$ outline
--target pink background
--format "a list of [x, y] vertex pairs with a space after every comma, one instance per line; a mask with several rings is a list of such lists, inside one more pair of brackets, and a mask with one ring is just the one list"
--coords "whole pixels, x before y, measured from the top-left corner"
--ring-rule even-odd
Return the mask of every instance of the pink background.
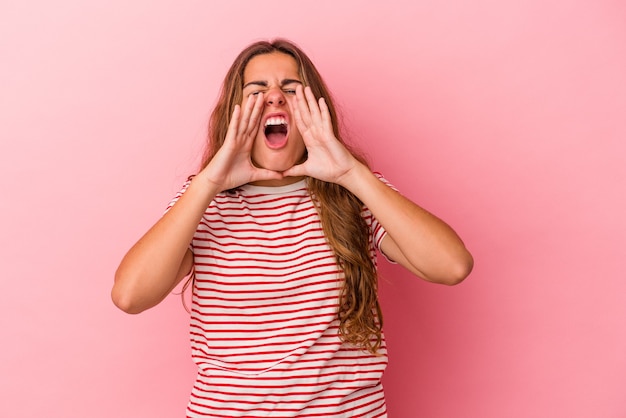
[[463, 284], [451, 288], [424, 283], [388, 263], [382, 265], [382, 297], [391, 362], [385, 379], [390, 417], [467, 418], [620, 418], [626, 416], [626, 148], [626, 8], [622, 0], [388, 1], [366, 6], [359, 0], [239, 2], [152, 0], [96, 2], [3, 0], [0, 6], [0, 186], [1, 276], [0, 417], [182, 417], [194, 376], [187, 340], [187, 315], [176, 295], [142, 316], [127, 316], [115, 308], [109, 298], [115, 268], [128, 247], [161, 215], [163, 208], [198, 162], [208, 116], [225, 71], [237, 52], [251, 41], [276, 36], [292, 38], [310, 54], [334, 91], [355, 141], [370, 154], [372, 165], [407, 195], [450, 223], [461, 235], [477, 260], [475, 270]]

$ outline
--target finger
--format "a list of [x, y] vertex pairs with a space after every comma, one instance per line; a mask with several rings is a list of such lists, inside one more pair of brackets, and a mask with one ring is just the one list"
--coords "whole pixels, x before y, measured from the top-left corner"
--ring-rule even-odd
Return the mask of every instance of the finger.
[[308, 85], [304, 91], [307, 103], [311, 116], [312, 120], [317, 121], [321, 120], [320, 108], [314, 95], [310, 87]]
[[307, 127], [311, 121], [309, 108], [308, 103], [305, 96], [303, 87], [299, 84], [296, 88], [296, 108], [299, 113], [300, 119], [303, 125], [303, 127]]
[[264, 169], [256, 169], [252, 175], [251, 182], [265, 180], [279, 180], [284, 178], [284, 175], [282, 173], [270, 170]]
[[248, 135], [252, 137], [256, 136], [256, 132], [258, 131], [259, 127], [260, 116], [261, 116], [264, 103], [264, 96], [262, 92], [259, 92], [256, 97], [249, 120], [246, 131], [245, 131]]
[[303, 122], [302, 114], [298, 106], [295, 106], [293, 110], [293, 114], [296, 125], [300, 132], [303, 132], [307, 127], [304, 121]]
[[256, 95], [254, 98], [248, 98], [244, 106], [242, 113], [241, 119], [238, 126], [238, 134], [242, 134], [246, 133], [249, 125], [252, 112], [258, 98]]
[[306, 163], [306, 162], [301, 164], [295, 165], [288, 169], [281, 174], [285, 177], [290, 177], [309, 176], [307, 168]]
[[325, 128], [333, 130], [332, 124], [332, 121], [329, 109], [326, 103], [324, 98], [323, 97], [319, 99], [319, 106], [321, 114], [321, 118]]
[[241, 111], [241, 109], [239, 105], [237, 105], [239, 104], [235, 105], [227, 131], [225, 141], [228, 141], [230, 137], [231, 139], [236, 137], [237, 131], [237, 125], [238, 127]]

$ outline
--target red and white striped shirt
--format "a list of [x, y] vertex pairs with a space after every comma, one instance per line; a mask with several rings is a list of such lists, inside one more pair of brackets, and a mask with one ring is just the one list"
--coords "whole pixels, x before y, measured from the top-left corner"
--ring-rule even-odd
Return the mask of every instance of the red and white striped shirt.
[[[377, 356], [340, 341], [338, 334], [337, 307], [343, 274], [324, 235], [318, 215], [304, 181], [279, 187], [242, 186], [233, 193], [219, 193], [206, 210], [192, 241], [196, 279], [194, 284], [190, 328], [192, 356], [199, 369], [187, 410], [187, 417], [387, 417], [381, 378], [387, 364], [387, 354], [384, 342]], [[373, 259], [385, 232], [368, 210], [364, 208], [363, 215], [370, 227], [370, 246]], [[170, 208], [188, 187], [187, 182], [171, 203]]]

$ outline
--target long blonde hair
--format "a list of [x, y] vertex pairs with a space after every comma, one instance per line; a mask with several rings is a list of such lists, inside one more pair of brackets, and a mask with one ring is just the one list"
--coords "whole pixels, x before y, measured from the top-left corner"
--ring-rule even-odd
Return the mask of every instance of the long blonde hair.
[[[344, 273], [344, 282], [341, 290], [338, 312], [340, 335], [343, 341], [353, 344], [373, 353], [377, 352], [382, 342], [382, 314], [377, 295], [377, 273], [370, 251], [370, 237], [369, 228], [362, 215], [363, 203], [353, 194], [341, 186], [313, 178], [308, 178], [309, 192], [317, 205], [324, 233]], [[229, 69], [224, 80], [217, 103], [210, 117], [208, 133], [208, 141], [202, 163], [202, 168], [206, 167], [223, 144], [235, 105], [242, 102], [243, 76], [246, 65], [254, 56], [276, 52], [280, 52], [291, 56], [296, 60], [302, 82], [306, 86], [310, 86], [315, 97], [324, 97], [329, 109], [333, 124], [334, 134], [350, 151], [358, 160], [367, 165], [365, 159], [349, 147], [342, 138], [337, 120], [337, 113], [331, 94], [318, 71], [305, 53], [293, 43], [284, 39], [277, 39], [271, 42], [261, 41], [251, 44], [240, 53]]]

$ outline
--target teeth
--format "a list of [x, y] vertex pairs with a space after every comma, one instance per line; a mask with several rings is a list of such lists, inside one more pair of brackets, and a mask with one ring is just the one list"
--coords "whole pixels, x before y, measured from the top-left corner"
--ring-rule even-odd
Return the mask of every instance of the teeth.
[[270, 118], [266, 121], [265, 126], [276, 125], [287, 125], [286, 119], [282, 117], [274, 117]]

